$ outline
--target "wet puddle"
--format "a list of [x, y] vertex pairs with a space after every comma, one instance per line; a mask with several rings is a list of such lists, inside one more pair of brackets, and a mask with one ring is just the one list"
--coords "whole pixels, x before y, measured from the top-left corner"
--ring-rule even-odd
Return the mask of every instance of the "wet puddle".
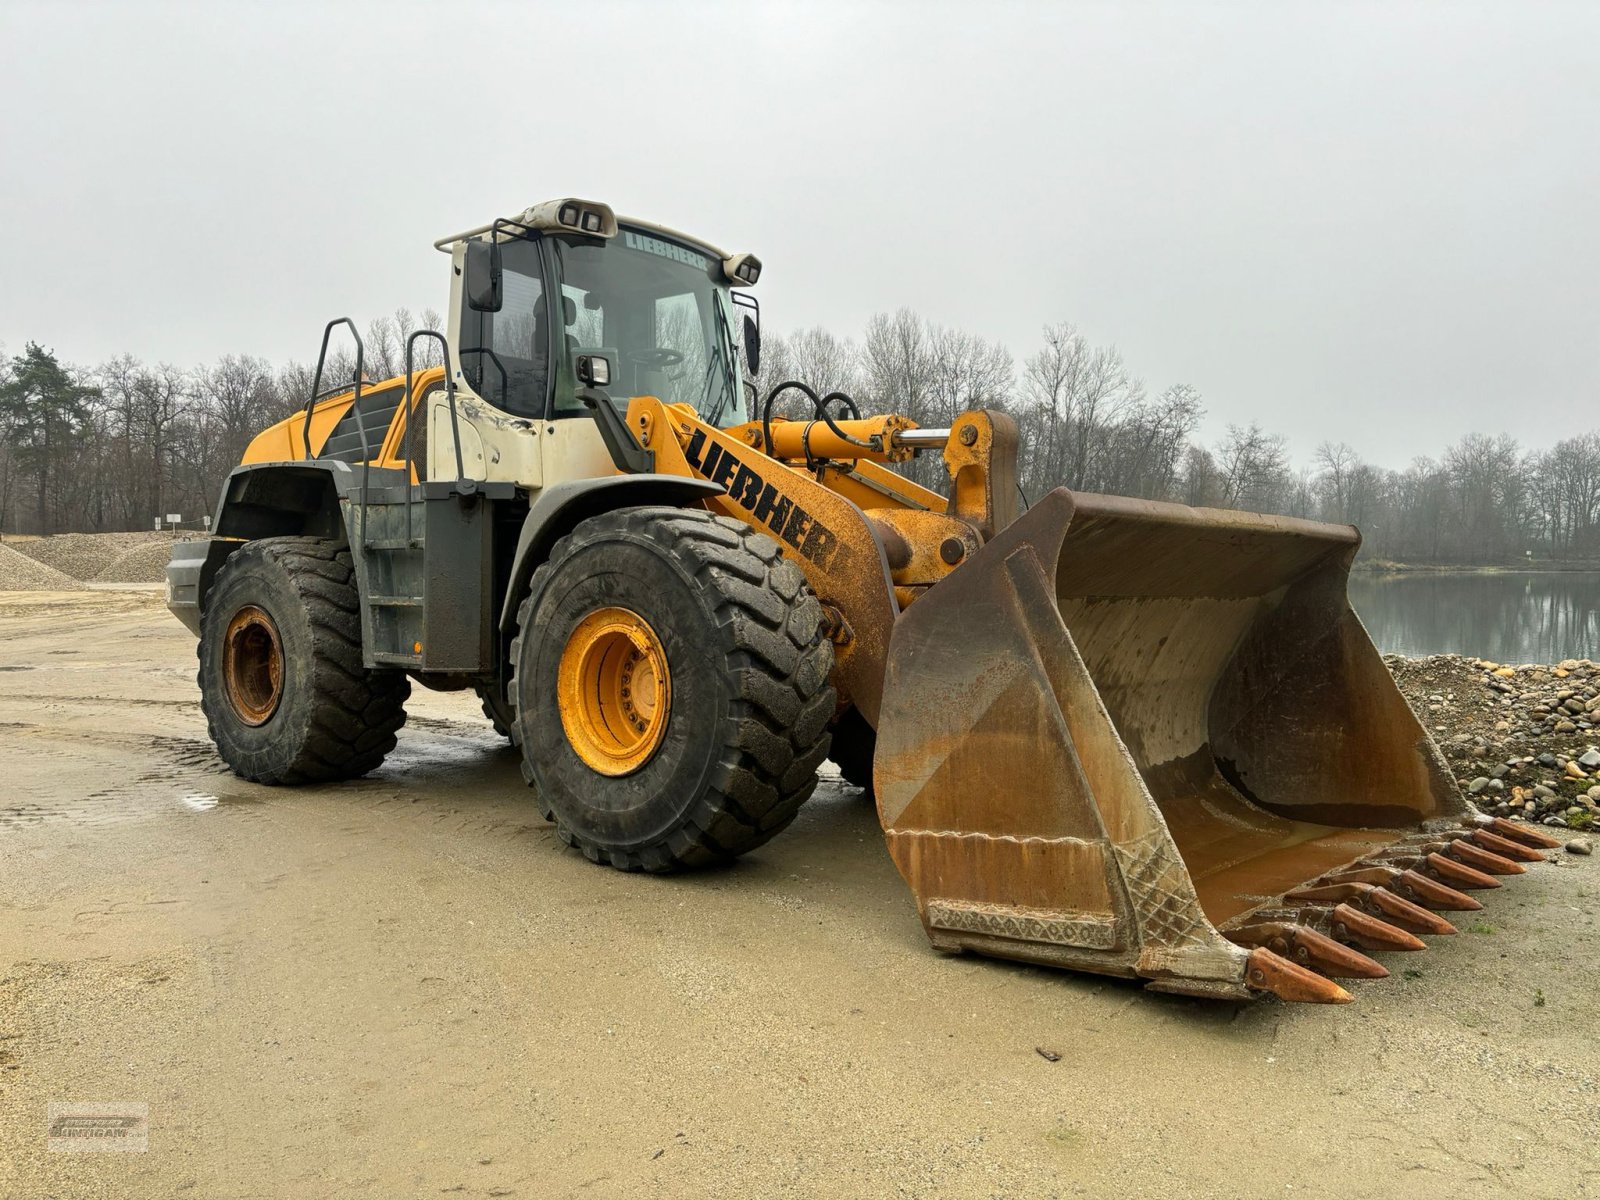
[[[258, 812], [274, 800], [274, 791], [285, 800], [301, 789], [269, 789], [235, 778], [207, 740], [157, 735], [121, 752], [130, 754], [122, 780], [99, 775], [103, 785], [85, 794], [62, 784], [68, 779], [94, 778], [93, 760], [68, 745], [30, 747], [38, 771], [32, 771], [0, 800], [0, 830], [38, 829], [45, 826], [93, 829], [177, 816], [196, 816], [230, 810], [236, 813]], [[514, 753], [503, 739], [473, 726], [423, 717], [412, 721], [382, 769], [367, 779], [315, 789], [360, 794], [368, 792], [425, 796], [437, 793], [443, 783], [478, 795], [504, 795], [521, 801], [526, 795]]]
[[218, 795], [202, 793], [190, 793], [180, 797], [180, 802], [184, 808], [194, 812], [204, 812], [219, 808], [246, 807], [263, 805], [264, 799], [237, 795]]
[[[145, 744], [157, 761], [136, 762], [125, 778], [82, 794], [62, 785], [60, 769], [49, 769], [21, 784], [0, 803], [0, 829], [21, 829], [60, 824], [76, 828], [101, 828], [182, 813], [206, 812], [219, 808], [254, 808], [263, 800], [221, 784], [251, 788], [233, 777], [208, 743], [195, 739], [155, 736]], [[74, 765], [73, 775], [82, 779], [90, 768], [90, 760], [73, 758], [70, 750], [40, 747], [33, 750], [36, 764], [65, 759]]]
[[220, 809], [247, 810], [260, 807], [264, 802], [258, 798], [187, 790], [173, 791], [169, 781], [165, 789], [130, 787], [98, 791], [76, 799], [58, 798], [36, 802], [24, 800], [0, 806], [0, 829], [27, 829], [53, 824], [63, 824], [78, 828], [102, 828], [181, 813], [202, 813]]

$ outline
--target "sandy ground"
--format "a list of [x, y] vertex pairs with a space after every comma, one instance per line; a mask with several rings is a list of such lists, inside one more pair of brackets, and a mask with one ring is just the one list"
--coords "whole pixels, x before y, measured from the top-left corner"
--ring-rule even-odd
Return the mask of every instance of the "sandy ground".
[[[1600, 1195], [1600, 1012], [1595, 993], [1600, 872], [1568, 855], [1493, 895], [1481, 919], [1422, 954], [1389, 957], [1393, 979], [1358, 986], [1354, 1006], [1222, 1005], [1145, 993], [1128, 984], [932, 953], [882, 846], [872, 809], [839, 783], [826, 784], [791, 831], [734, 869], [684, 878], [633, 877], [594, 867], [558, 845], [529, 802], [515, 763], [465, 697], [418, 692], [396, 755], [367, 781], [315, 790], [264, 790], [226, 775], [210, 752], [194, 691], [192, 641], [149, 590], [0, 595], [0, 1197], [1053, 1197], [1567, 1197]], [[149, 1153], [46, 1154], [47, 1102], [116, 1099], [150, 1104]]]

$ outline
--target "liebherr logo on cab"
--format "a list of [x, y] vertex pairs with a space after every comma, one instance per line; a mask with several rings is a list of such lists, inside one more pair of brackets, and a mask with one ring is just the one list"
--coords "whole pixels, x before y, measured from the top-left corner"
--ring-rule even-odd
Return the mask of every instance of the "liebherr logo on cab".
[[783, 495], [756, 470], [718, 442], [710, 441], [703, 430], [696, 429], [684, 451], [689, 462], [704, 478], [727, 488], [728, 499], [751, 514], [778, 538], [820, 569], [827, 570], [841, 550], [840, 540], [834, 532], [787, 496]]

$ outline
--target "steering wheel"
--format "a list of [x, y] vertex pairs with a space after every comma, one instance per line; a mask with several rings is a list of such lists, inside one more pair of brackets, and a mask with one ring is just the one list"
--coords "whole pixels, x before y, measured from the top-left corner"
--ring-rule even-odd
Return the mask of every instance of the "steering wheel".
[[680, 364], [684, 361], [684, 354], [667, 348], [658, 348], [645, 350], [632, 350], [627, 353], [627, 358], [637, 365], [652, 369], [659, 369]]

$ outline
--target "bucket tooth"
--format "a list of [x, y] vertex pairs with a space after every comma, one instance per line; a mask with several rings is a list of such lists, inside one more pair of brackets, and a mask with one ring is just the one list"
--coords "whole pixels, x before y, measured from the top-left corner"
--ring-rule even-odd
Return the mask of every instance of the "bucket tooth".
[[1355, 978], [1374, 979], [1388, 977], [1389, 971], [1371, 958], [1310, 927], [1290, 922], [1270, 921], [1228, 930], [1226, 935], [1237, 944], [1248, 947], [1265, 947], [1280, 956], [1334, 978]]
[[[1379, 979], [1388, 977], [1389, 971], [1379, 963], [1356, 949], [1346, 946], [1329, 936], [1307, 927], [1296, 927], [1293, 940], [1297, 952], [1296, 959], [1322, 973], [1335, 978], [1352, 978]], [[1298, 954], [1302, 951], [1305, 955], [1304, 959]]]
[[1482, 909], [1482, 904], [1461, 891], [1429, 878], [1417, 871], [1408, 869], [1400, 872], [1398, 878], [1388, 886], [1406, 898], [1430, 909], [1450, 911], [1477, 911]]
[[1421, 951], [1427, 947], [1416, 935], [1362, 911], [1349, 904], [1342, 903], [1335, 906], [1329, 915], [1332, 927], [1330, 932], [1335, 938], [1371, 951]]
[[1376, 886], [1369, 883], [1359, 882], [1326, 883], [1316, 882], [1285, 893], [1285, 898], [1292, 901], [1330, 904], [1362, 900]]
[[1481, 904], [1460, 892], [1425, 876], [1418, 871], [1385, 863], [1367, 863], [1328, 874], [1317, 882], [1332, 883], [1360, 882], [1383, 886], [1412, 902], [1432, 909], [1473, 911], [1481, 909]]
[[1382, 887], [1374, 887], [1368, 894], [1368, 900], [1375, 910], [1372, 915], [1379, 915], [1390, 923], [1417, 934], [1452, 935], [1458, 932], [1451, 923], [1426, 909]]
[[1388, 886], [1403, 873], [1400, 869], [1389, 864], [1367, 862], [1328, 873], [1307, 886], [1359, 883]]
[[1458, 860], [1471, 867], [1493, 875], [1512, 875], [1525, 873], [1526, 868], [1518, 863], [1485, 849], [1464, 836], [1453, 840], [1441, 848], [1440, 853]]
[[1257, 947], [1250, 952], [1246, 969], [1246, 985], [1253, 990], [1269, 992], [1286, 1001], [1318, 1003], [1349, 1003], [1353, 998], [1346, 990], [1326, 977], [1293, 962], [1264, 947]]
[[1438, 851], [1447, 848], [1445, 843], [1437, 843], [1437, 849], [1427, 846], [1422, 847], [1424, 854], [1410, 853], [1393, 849], [1381, 852], [1368, 861], [1374, 861], [1393, 868], [1412, 870], [1429, 879], [1459, 890], [1497, 888], [1502, 885], [1492, 876], [1448, 857]]
[[1501, 817], [1493, 817], [1480, 827], [1509, 840], [1536, 849], [1554, 849], [1561, 846], [1561, 841], [1532, 826], [1517, 823]]
[[1416, 934], [1448, 935], [1458, 932], [1453, 925], [1424, 908], [1381, 886], [1365, 882], [1314, 884], [1286, 893], [1286, 899], [1316, 903], [1348, 903], [1362, 911]]
[[1542, 853], [1525, 845], [1480, 827], [1467, 834], [1468, 838], [1480, 847], [1511, 861], [1527, 863], [1547, 861]]
[[1490, 889], [1502, 887], [1501, 883], [1491, 875], [1438, 853], [1433, 852], [1418, 860], [1413, 869], [1458, 889]]

